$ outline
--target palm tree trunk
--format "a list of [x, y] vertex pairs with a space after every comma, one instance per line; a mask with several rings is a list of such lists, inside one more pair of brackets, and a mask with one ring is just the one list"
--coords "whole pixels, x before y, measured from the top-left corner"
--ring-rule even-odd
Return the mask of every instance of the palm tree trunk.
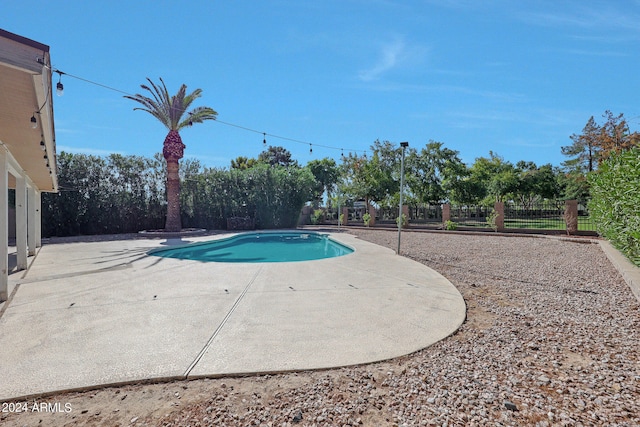
[[174, 158], [167, 159], [167, 181], [166, 185], [167, 195], [167, 214], [165, 227], [165, 231], [172, 232], [176, 232], [181, 230], [180, 199], [180, 192], [179, 169], [178, 160]]
[[184, 145], [179, 134], [176, 130], [171, 130], [165, 139], [163, 147], [163, 156], [165, 157], [167, 166], [167, 181], [166, 185], [167, 195], [167, 216], [166, 220], [165, 231], [172, 232], [181, 232], [180, 192], [179, 169], [179, 159], [183, 157]]

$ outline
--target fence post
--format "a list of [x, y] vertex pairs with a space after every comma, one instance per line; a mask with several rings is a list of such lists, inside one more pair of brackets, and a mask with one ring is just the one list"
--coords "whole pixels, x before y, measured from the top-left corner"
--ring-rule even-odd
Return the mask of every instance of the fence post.
[[348, 223], [349, 212], [349, 208], [347, 207], [343, 207], [342, 210], [343, 220], [342, 225], [347, 225]]
[[369, 205], [368, 210], [368, 212], [370, 216], [369, 226], [374, 226], [376, 221], [376, 208], [373, 206]]
[[406, 218], [406, 225], [403, 225], [404, 228], [408, 228], [410, 224], [409, 207], [408, 205], [403, 205], [402, 208], [402, 213]]
[[494, 208], [495, 212], [497, 215], [495, 222], [496, 222], [497, 231], [504, 231], [505, 227], [504, 226], [504, 202], [495, 202]]
[[566, 200], [565, 205], [564, 220], [565, 218], [566, 228], [567, 234], [571, 235], [576, 233], [578, 229], [578, 204], [577, 200]]
[[445, 228], [445, 223], [451, 219], [451, 207], [449, 203], [446, 203], [442, 205], [442, 220], [443, 228]]

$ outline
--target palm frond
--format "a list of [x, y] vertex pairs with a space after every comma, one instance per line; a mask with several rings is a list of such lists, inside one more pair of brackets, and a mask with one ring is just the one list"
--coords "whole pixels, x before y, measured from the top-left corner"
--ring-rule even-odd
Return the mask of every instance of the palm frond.
[[201, 123], [206, 120], [216, 120], [217, 112], [211, 108], [202, 106], [203, 107], [197, 107], [190, 111], [187, 116], [179, 125], [178, 129], [181, 129], [190, 126], [194, 123]]
[[189, 94], [186, 93], [187, 87], [184, 83], [175, 95], [171, 97], [162, 78], [159, 79], [161, 84], [155, 84], [151, 79], [147, 77], [150, 86], [143, 84], [140, 87], [150, 93], [151, 97], [145, 96], [141, 94], [129, 95], [123, 96], [139, 103], [144, 107], [137, 107], [133, 109], [147, 112], [153, 116], [166, 126], [170, 130], [179, 130], [194, 123], [201, 123], [205, 120], [216, 120], [217, 112], [208, 107], [198, 107], [189, 112], [185, 118], [185, 114], [195, 99], [201, 97], [202, 89], [197, 89]]

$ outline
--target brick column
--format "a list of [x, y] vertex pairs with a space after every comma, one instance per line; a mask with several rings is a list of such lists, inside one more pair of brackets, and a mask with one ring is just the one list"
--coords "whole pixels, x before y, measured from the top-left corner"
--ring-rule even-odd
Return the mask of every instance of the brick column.
[[504, 226], [504, 202], [496, 202], [494, 206], [495, 213], [497, 214], [496, 221], [497, 232], [498, 231], [504, 231], [505, 227]]
[[375, 207], [371, 206], [368, 207], [368, 212], [371, 217], [370, 221], [369, 222], [369, 226], [374, 226], [376, 221], [376, 211]]
[[575, 234], [578, 230], [578, 204], [577, 200], [565, 200], [565, 211], [564, 216], [566, 227], [567, 234]]
[[443, 228], [445, 223], [451, 219], [451, 208], [450, 204], [447, 203], [442, 205], [442, 218]]

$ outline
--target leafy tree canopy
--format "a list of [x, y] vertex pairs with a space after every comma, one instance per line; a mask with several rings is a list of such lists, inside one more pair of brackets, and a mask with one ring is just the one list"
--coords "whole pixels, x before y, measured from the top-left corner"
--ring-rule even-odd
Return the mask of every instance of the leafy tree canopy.
[[334, 188], [338, 181], [340, 173], [339, 168], [334, 160], [330, 158], [324, 158], [319, 160], [313, 160], [307, 163], [306, 167], [309, 169], [315, 178], [317, 183], [315, 190], [315, 199], [318, 204], [321, 201], [322, 197], [325, 192], [327, 193], [327, 199], [331, 201], [331, 196]]
[[267, 150], [264, 151], [259, 154], [258, 161], [272, 165], [278, 165], [287, 167], [289, 166], [300, 167], [297, 161], [292, 159], [292, 155], [288, 150], [283, 147], [279, 146], [269, 146]]
[[231, 159], [231, 168], [234, 169], [245, 170], [253, 167], [257, 165], [259, 161], [254, 158], [249, 158], [245, 156], [239, 156], [235, 159]]

